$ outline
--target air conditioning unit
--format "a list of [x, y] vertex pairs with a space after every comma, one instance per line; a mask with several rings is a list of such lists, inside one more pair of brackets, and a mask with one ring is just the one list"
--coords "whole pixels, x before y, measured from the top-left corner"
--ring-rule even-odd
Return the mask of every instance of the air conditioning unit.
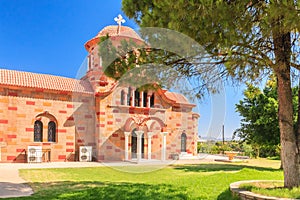
[[42, 146], [28, 146], [28, 150], [27, 152], [28, 154], [27, 159], [28, 163], [32, 163], [33, 162], [37, 163], [42, 162]]
[[88, 162], [92, 161], [92, 146], [80, 146], [79, 159], [80, 162]]

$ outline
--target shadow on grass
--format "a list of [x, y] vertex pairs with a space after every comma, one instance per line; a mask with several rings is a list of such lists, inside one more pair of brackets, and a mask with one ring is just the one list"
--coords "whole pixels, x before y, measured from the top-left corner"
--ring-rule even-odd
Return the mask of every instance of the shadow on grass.
[[90, 182], [82, 181], [76, 182], [65, 181], [61, 182], [41, 183], [33, 183], [32, 185], [36, 193], [29, 197], [11, 198], [9, 199], [25, 199], [23, 200], [41, 199], [45, 200], [50, 199], [78, 200], [85, 199], [85, 200], [100, 199], [116, 199], [120, 200], [127, 199], [148, 199], [188, 199], [187, 195], [184, 188], [173, 188], [175, 187], [170, 185], [164, 184], [157, 184], [153, 185], [149, 184], [138, 183], [120, 182]]
[[239, 200], [239, 197], [235, 196], [234, 197], [229, 189], [227, 189], [219, 195], [217, 199], [218, 200]]
[[182, 170], [188, 172], [206, 172], [225, 171], [236, 171], [241, 170], [245, 168], [253, 169], [261, 171], [279, 171], [280, 169], [269, 168], [263, 167], [259, 167], [243, 165], [225, 164], [194, 164], [190, 165], [180, 165], [178, 166], [174, 165], [173, 168], [178, 170]]

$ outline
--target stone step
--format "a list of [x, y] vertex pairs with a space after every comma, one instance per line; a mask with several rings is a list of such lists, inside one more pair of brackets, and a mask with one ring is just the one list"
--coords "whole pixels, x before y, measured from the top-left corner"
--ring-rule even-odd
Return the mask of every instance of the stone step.
[[194, 159], [195, 157], [196, 156], [192, 156], [194, 155], [186, 152], [181, 152], [180, 156], [179, 154], [179, 159]]

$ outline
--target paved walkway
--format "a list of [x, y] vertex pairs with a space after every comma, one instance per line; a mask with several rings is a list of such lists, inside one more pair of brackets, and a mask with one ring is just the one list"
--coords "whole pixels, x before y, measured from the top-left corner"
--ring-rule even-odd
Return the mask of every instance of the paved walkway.
[[33, 190], [26, 183], [23, 179], [19, 177], [18, 169], [17, 169], [13, 167], [6, 166], [8, 167], [2, 167], [1, 165], [0, 170], [0, 198], [16, 197], [23, 196], [29, 196], [33, 194]]
[[29, 196], [33, 194], [33, 190], [26, 182], [26, 181], [19, 176], [19, 169], [49, 168], [58, 168], [91, 167], [98, 167], [103, 166], [118, 167], [144, 165], [161, 166], [165, 166], [171, 164], [198, 164], [202, 162], [211, 162], [216, 159], [225, 158], [222, 156], [216, 156], [203, 154], [203, 155], [185, 160], [185, 159], [182, 160], [163, 162], [155, 160], [150, 161], [146, 160], [142, 160], [138, 165], [134, 162], [108, 162], [104, 163], [96, 162], [61, 162], [39, 163], [0, 163], [0, 198], [16, 197], [25, 196]]

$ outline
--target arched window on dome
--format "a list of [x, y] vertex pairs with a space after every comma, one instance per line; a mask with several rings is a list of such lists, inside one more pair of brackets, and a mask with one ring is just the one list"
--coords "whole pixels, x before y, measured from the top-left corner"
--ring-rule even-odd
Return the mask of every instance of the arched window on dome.
[[121, 92], [121, 97], [120, 102], [121, 100], [121, 105], [125, 105], [125, 93], [123, 89]]
[[42, 142], [43, 140], [43, 124], [40, 120], [36, 120], [34, 124], [34, 142]]
[[100, 55], [99, 60], [99, 66], [102, 67], [102, 57]]
[[48, 142], [56, 142], [56, 125], [54, 121], [50, 121], [48, 124]]
[[88, 70], [91, 70], [91, 59], [89, 54], [87, 57], [87, 62]]
[[90, 70], [94, 68], [94, 57], [92, 53], [91, 53], [87, 56], [87, 60], [88, 70]]

